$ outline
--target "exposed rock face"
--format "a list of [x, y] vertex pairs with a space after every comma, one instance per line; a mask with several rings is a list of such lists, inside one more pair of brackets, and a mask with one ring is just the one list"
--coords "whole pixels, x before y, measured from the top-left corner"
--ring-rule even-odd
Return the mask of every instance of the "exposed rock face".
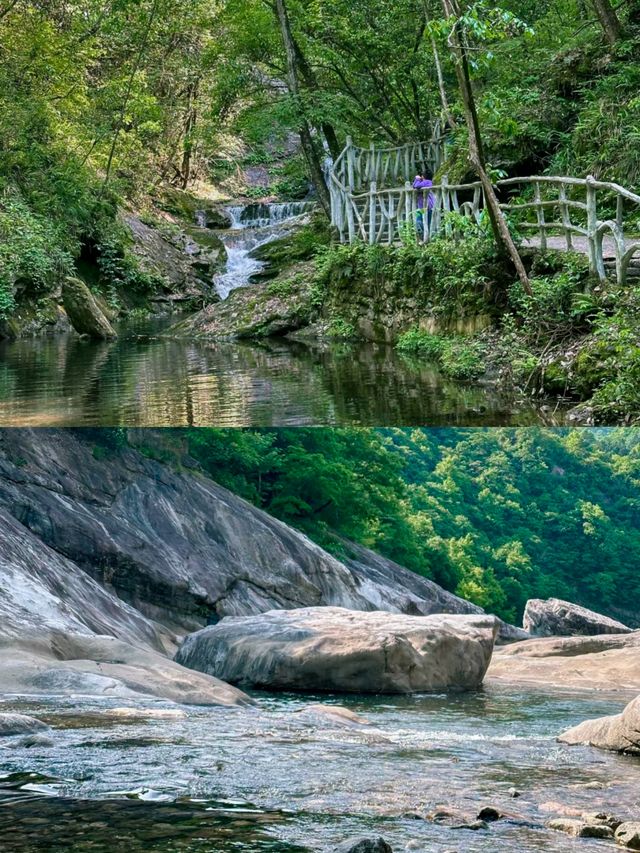
[[149, 275], [164, 283], [166, 288], [153, 299], [158, 302], [177, 303], [189, 300], [217, 301], [218, 297], [213, 284], [213, 275], [224, 268], [226, 261], [226, 251], [222, 242], [212, 231], [194, 226], [186, 230], [164, 232], [145, 223], [138, 217], [132, 214], [122, 214], [121, 219], [130, 232], [133, 241], [132, 252], [137, 257], [140, 267]]
[[640, 630], [626, 634], [588, 637], [539, 638], [517, 643], [497, 650], [493, 657], [488, 676], [499, 681], [545, 687], [628, 690], [640, 690]]
[[[305, 537], [202, 476], [177, 472], [130, 449], [94, 453], [95, 437], [90, 431], [7, 430], [0, 432], [0, 512], [10, 536], [0, 537], [0, 580], [4, 593], [0, 598], [0, 632], [31, 624], [30, 613], [54, 629], [111, 634], [129, 642], [160, 648], [163, 642], [159, 623], [177, 634], [195, 630], [226, 615], [248, 615], [274, 609], [334, 604], [356, 610], [385, 610], [417, 614], [438, 612], [473, 613], [479, 609], [400, 567], [361, 548], [348, 564], [342, 563]], [[148, 431], [130, 436], [149, 442]]]
[[251, 700], [239, 690], [212, 677], [185, 669], [158, 652], [138, 647], [112, 637], [53, 631], [25, 631], [18, 641], [0, 640], [0, 691], [16, 693], [77, 694], [130, 697], [144, 695], [187, 704], [210, 705], [249, 705]]
[[586, 744], [610, 751], [640, 755], [640, 696], [628, 704], [621, 714], [583, 722], [564, 733], [557, 739], [561, 742], [574, 745], [581, 744]]
[[480, 686], [489, 663], [497, 630], [494, 617], [437, 615], [422, 617], [391, 614], [381, 611], [363, 613], [342, 608], [326, 607], [274, 611], [250, 617], [229, 618], [189, 636], [177, 652], [176, 659], [181, 664], [216, 676], [230, 682], [259, 688], [377, 693], [404, 693], [441, 690], [469, 690]]
[[611, 634], [623, 634], [631, 631], [632, 629], [615, 620], [575, 604], [555, 598], [551, 598], [546, 600], [532, 599], [527, 602], [523, 619], [523, 628], [534, 636], [540, 637], [563, 636], [585, 636]]
[[93, 338], [107, 340], [117, 337], [116, 333], [91, 292], [87, 286], [81, 279], [69, 277], [64, 281], [62, 288], [62, 297], [65, 310], [74, 329], [80, 334], [87, 335]]
[[29, 734], [45, 730], [49, 727], [44, 723], [33, 717], [17, 713], [0, 713], [0, 736], [2, 737]]
[[246, 338], [259, 338], [282, 335], [298, 330], [309, 324], [312, 314], [310, 282], [303, 278], [292, 277], [288, 279], [277, 279], [270, 283], [234, 289], [224, 301], [206, 306], [203, 310], [172, 327], [170, 334], [192, 337], [204, 337], [213, 339]]

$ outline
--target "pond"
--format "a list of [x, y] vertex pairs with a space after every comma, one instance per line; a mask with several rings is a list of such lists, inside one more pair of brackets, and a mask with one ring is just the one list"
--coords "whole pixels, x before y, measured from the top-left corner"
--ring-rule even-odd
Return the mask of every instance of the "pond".
[[457, 383], [443, 377], [435, 365], [406, 358], [390, 347], [376, 344], [306, 343], [279, 338], [257, 343], [176, 340], [162, 335], [175, 317], [141, 321], [130, 320], [118, 324], [119, 339], [112, 342], [90, 342], [71, 334], [0, 342], [0, 426], [276, 426], [299, 425], [472, 426], [563, 425], [568, 406], [513, 398], [488, 385]]
[[[0, 709], [32, 712], [52, 725], [52, 748], [0, 749], [0, 849], [20, 853], [33, 851], [177, 851], [229, 853], [318, 851], [333, 853], [338, 842], [366, 835], [383, 835], [396, 853], [407, 850], [523, 853], [529, 851], [597, 853], [614, 843], [574, 838], [547, 829], [544, 822], [563, 811], [608, 812], [622, 819], [640, 815], [640, 761], [586, 748], [556, 744], [556, 735], [582, 719], [617, 712], [626, 699], [598, 694], [536, 692], [490, 685], [475, 694], [391, 697], [259, 695], [259, 707], [242, 709], [185, 707], [185, 718], [129, 718], [107, 713], [124, 700], [36, 698], [0, 701]], [[352, 728], [296, 713], [306, 702], [339, 702], [367, 718], [367, 726]], [[473, 818], [487, 804], [504, 813], [504, 818], [477, 831], [435, 823], [424, 816], [443, 807]], [[150, 699], [146, 707], [162, 707]]]

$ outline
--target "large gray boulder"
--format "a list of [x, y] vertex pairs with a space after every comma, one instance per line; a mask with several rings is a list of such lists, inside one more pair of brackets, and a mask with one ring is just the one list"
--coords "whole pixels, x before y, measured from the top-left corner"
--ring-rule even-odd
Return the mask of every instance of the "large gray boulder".
[[640, 755], [640, 696], [626, 706], [622, 713], [616, 715], [585, 721], [563, 733], [558, 739], [560, 742], [573, 745], [586, 744], [606, 750], [636, 755]]
[[369, 693], [402, 693], [474, 689], [480, 686], [490, 661], [498, 626], [494, 617], [441, 615], [422, 617], [391, 614], [382, 611], [362, 612], [333, 607], [313, 607], [294, 610], [272, 611], [251, 617], [229, 618], [189, 636], [177, 652], [176, 662], [240, 685], [279, 690], [309, 690]]
[[78, 333], [93, 338], [105, 340], [116, 338], [117, 335], [89, 288], [80, 278], [68, 277], [62, 285], [62, 297], [64, 308], [73, 327]]
[[613, 619], [575, 604], [555, 598], [545, 600], [539, 599], [532, 599], [527, 602], [523, 618], [523, 628], [534, 636], [540, 637], [561, 636], [584, 636], [610, 634], [622, 634], [632, 631], [629, 627]]

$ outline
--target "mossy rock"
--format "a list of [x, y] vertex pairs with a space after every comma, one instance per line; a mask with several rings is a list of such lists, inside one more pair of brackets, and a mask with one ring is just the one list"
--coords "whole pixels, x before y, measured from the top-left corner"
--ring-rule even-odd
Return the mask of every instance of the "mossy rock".
[[173, 215], [190, 223], [195, 223], [197, 214], [201, 213], [207, 228], [216, 228], [223, 229], [231, 227], [231, 218], [215, 204], [206, 199], [200, 198], [186, 191], [171, 187], [163, 187], [160, 192], [156, 201], [160, 208]]
[[310, 259], [314, 256], [318, 248], [330, 244], [331, 236], [328, 220], [323, 215], [316, 215], [311, 220], [309, 224], [298, 228], [288, 235], [257, 247], [251, 254], [255, 258], [265, 263], [265, 267], [251, 278], [252, 282], [275, 278], [290, 265]]
[[284, 335], [308, 326], [315, 314], [311, 276], [306, 274], [306, 270], [297, 269], [293, 276], [233, 290], [226, 300], [208, 306], [197, 314], [175, 325], [169, 332], [180, 337], [220, 339], [248, 338], [255, 339]]
[[589, 397], [610, 375], [610, 359], [614, 354], [613, 348], [602, 341], [590, 340], [581, 349], [573, 361], [572, 366], [572, 383], [578, 393], [583, 397]]
[[98, 339], [107, 340], [116, 338], [117, 334], [99, 306], [96, 299], [82, 279], [69, 277], [64, 281], [62, 288], [62, 297], [65, 310], [74, 329], [80, 334]]
[[571, 384], [568, 370], [564, 366], [557, 362], [550, 362], [542, 367], [541, 383], [545, 392], [551, 394], [565, 394]]

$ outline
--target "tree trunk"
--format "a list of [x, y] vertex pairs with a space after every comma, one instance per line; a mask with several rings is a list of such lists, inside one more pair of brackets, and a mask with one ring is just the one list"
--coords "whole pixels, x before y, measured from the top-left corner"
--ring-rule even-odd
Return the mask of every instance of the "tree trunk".
[[276, 0], [275, 8], [279, 26], [285, 49], [287, 68], [287, 82], [290, 93], [295, 102], [299, 117], [299, 133], [303, 151], [309, 170], [311, 179], [318, 195], [319, 200], [327, 215], [330, 216], [331, 206], [329, 192], [326, 184], [319, 154], [313, 136], [312, 129], [304, 113], [304, 109], [301, 102], [298, 75], [298, 57], [292, 33], [287, 9], [284, 0]]
[[620, 38], [622, 33], [622, 27], [616, 13], [609, 0], [592, 0], [593, 5], [606, 38], [610, 45], [614, 46]]
[[197, 121], [197, 103], [199, 83], [199, 78], [188, 85], [186, 114], [184, 122], [183, 148], [182, 165], [181, 171], [182, 175], [181, 182], [183, 191], [187, 189], [191, 175], [191, 163], [193, 147], [192, 135]]
[[[456, 123], [450, 108], [443, 75], [441, 63], [436, 41], [434, 36], [430, 34], [430, 38], [436, 73], [439, 93], [444, 116], [448, 125], [452, 130], [456, 130]], [[427, 0], [423, 0], [423, 4], [425, 20], [429, 25], [430, 19], [427, 3]]]
[[470, 77], [468, 58], [464, 34], [459, 19], [459, 10], [454, 4], [454, 0], [442, 0], [443, 10], [447, 19], [453, 24], [449, 38], [449, 43], [453, 58], [459, 87], [462, 98], [469, 138], [469, 154], [471, 163], [482, 185], [488, 213], [498, 250], [511, 259], [520, 280], [527, 293], [531, 292], [528, 276], [521, 258], [511, 235], [486, 168], [483, 146], [474, 95]]
[[[315, 73], [304, 55], [296, 40], [293, 38], [293, 43], [298, 66], [306, 87], [310, 91], [319, 92], [320, 88]], [[323, 121], [321, 127], [324, 136], [326, 140], [329, 151], [335, 161], [340, 154], [342, 149], [339, 143], [335, 129], [331, 123], [327, 121]]]

